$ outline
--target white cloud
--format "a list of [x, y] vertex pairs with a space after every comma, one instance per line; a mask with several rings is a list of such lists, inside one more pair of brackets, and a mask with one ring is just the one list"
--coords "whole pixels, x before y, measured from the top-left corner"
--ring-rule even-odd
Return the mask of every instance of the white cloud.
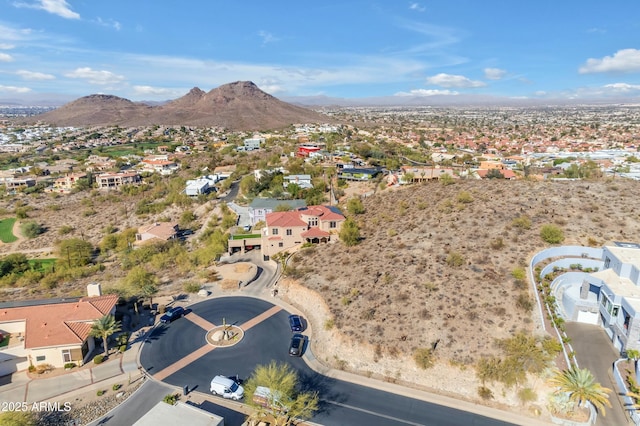
[[0, 62], [9, 62], [13, 61], [13, 57], [11, 55], [4, 53], [0, 53]]
[[640, 85], [636, 85], [624, 83], [614, 83], [612, 84], [608, 84], [603, 87], [606, 89], [608, 89], [615, 93], [623, 93], [640, 92]]
[[0, 86], [0, 92], [17, 93], [26, 93], [31, 91], [31, 89], [26, 87], [7, 86], [1, 85]]
[[420, 11], [418, 12], [423, 12], [427, 9], [425, 7], [418, 3], [410, 3], [409, 8], [411, 10]]
[[441, 73], [434, 76], [429, 77], [425, 80], [429, 84], [436, 85], [447, 88], [475, 88], [487, 86], [485, 82], [479, 81], [475, 81], [461, 75], [456, 75]]
[[66, 77], [72, 78], [83, 79], [87, 81], [92, 84], [103, 85], [113, 84], [121, 82], [125, 79], [124, 76], [117, 75], [109, 71], [101, 70], [94, 70], [88, 67], [82, 67], [75, 70], [71, 72], [65, 74]]
[[14, 48], [15, 46], [16, 45], [5, 43], [0, 43], [0, 49], [3, 50], [9, 50]]
[[15, 73], [25, 80], [51, 80], [55, 79], [55, 75], [47, 74], [39, 72], [34, 72], [26, 70], [20, 70]]
[[446, 90], [430, 89], [415, 89], [408, 92], [398, 92], [393, 95], [396, 96], [400, 96], [404, 97], [411, 96], [421, 96], [425, 97], [443, 95], [450, 96], [454, 96], [460, 94], [455, 91]]
[[486, 79], [493, 80], [499, 80], [503, 78], [507, 73], [505, 70], [497, 68], [486, 68], [484, 69], [485, 77]]
[[262, 30], [258, 32], [258, 36], [262, 38], [262, 45], [273, 42], [280, 40], [271, 33], [263, 30]]
[[94, 21], [98, 24], [104, 27], [112, 28], [116, 30], [117, 31], [121, 30], [122, 26], [121, 26], [120, 22], [116, 21], [112, 19], [103, 20], [103, 19], [99, 17]]
[[157, 95], [174, 96], [179, 95], [184, 93], [184, 90], [172, 89], [157, 87], [150, 86], [146, 85], [134, 85], [133, 89], [136, 94], [143, 95]]
[[31, 3], [15, 2], [14, 5], [16, 7], [21, 7], [37, 9], [45, 11], [59, 16], [68, 19], [80, 19], [80, 15], [77, 13], [71, 10], [69, 5], [66, 0], [39, 0], [35, 3]]
[[592, 58], [588, 59], [584, 65], [579, 68], [580, 74], [611, 72], [640, 72], [640, 50], [634, 49], [621, 49], [612, 56], [606, 56], [601, 59], [596, 59]]

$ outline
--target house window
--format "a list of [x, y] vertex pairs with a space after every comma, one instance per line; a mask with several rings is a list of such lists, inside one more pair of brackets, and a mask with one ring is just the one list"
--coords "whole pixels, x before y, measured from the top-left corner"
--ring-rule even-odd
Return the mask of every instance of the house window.
[[318, 219], [317, 217], [313, 217], [309, 219], [308, 224], [311, 227], [317, 227], [318, 225]]
[[66, 350], [62, 350], [62, 354], [63, 360], [64, 363], [68, 363], [72, 362], [71, 350], [69, 349], [64, 349]]
[[606, 269], [610, 267], [610, 265], [611, 259], [609, 257], [605, 257], [604, 264], [604, 269]]
[[336, 221], [330, 221], [329, 224], [329, 228], [334, 229], [338, 226], [337, 225]]
[[284, 245], [283, 242], [279, 242], [279, 245], [278, 245], [281, 249]]
[[36, 362], [40, 362], [45, 361], [46, 357], [47, 356], [42, 355], [40, 356], [36, 356]]
[[292, 229], [288, 229], [287, 228], [286, 233], [287, 236], [291, 236], [292, 234]]
[[272, 235], [278, 235], [278, 230], [277, 228], [273, 228], [272, 231]]

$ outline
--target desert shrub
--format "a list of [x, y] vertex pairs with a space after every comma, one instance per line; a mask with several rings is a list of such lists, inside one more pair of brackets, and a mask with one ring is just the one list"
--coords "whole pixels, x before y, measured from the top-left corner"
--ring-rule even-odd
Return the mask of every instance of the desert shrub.
[[197, 292], [201, 290], [201, 285], [197, 283], [190, 281], [186, 281], [188, 282], [183, 283], [183, 290], [187, 293], [199, 293]]
[[434, 365], [435, 357], [433, 352], [431, 348], [419, 348], [414, 351], [413, 356], [414, 360], [419, 368], [426, 369], [430, 368]]
[[473, 202], [473, 198], [471, 194], [469, 192], [465, 191], [460, 191], [457, 196], [457, 201], [460, 203], [466, 204], [471, 203]]
[[104, 390], [98, 390], [96, 393], [97, 396], [101, 396], [107, 392]]
[[455, 182], [453, 178], [453, 177], [448, 174], [443, 174], [439, 179], [440, 183], [444, 186], [446, 186], [454, 184]]
[[517, 394], [519, 399], [523, 404], [534, 401], [537, 399], [537, 395], [533, 389], [529, 388], [523, 388], [519, 390]]
[[27, 208], [23, 207], [21, 207], [15, 209], [15, 214], [18, 220], [26, 219], [28, 216], [28, 212]]
[[30, 373], [34, 373], [36, 370], [36, 366], [32, 365], [29, 365], [28, 370]]
[[561, 243], [564, 239], [564, 234], [562, 229], [552, 224], [543, 225], [540, 231], [540, 235], [543, 241], [550, 244], [556, 244]]
[[517, 267], [513, 269], [511, 274], [514, 279], [519, 280], [525, 280], [526, 278], [526, 272], [524, 268], [520, 267]]
[[159, 305], [158, 308], [158, 313], [163, 314], [166, 312], [166, 306], [164, 305]]
[[58, 233], [61, 235], [65, 235], [70, 233], [74, 231], [75, 228], [71, 226], [67, 225], [64, 225], [59, 228]]
[[341, 303], [343, 306], [347, 306], [352, 303], [351, 299], [347, 296], [345, 296], [341, 298]]
[[104, 355], [100, 354], [98, 355], [96, 355], [93, 360], [94, 364], [101, 364], [104, 360]]
[[446, 263], [451, 267], [458, 267], [462, 266], [465, 262], [463, 255], [458, 252], [452, 252], [447, 256]]
[[71, 369], [75, 367], [76, 367], [76, 363], [72, 362], [68, 362], [70, 363], [65, 363], [64, 366], [65, 369]]
[[387, 236], [389, 237], [393, 237], [397, 235], [397, 231], [393, 229], [388, 229], [387, 232]]
[[531, 219], [526, 215], [520, 215], [512, 220], [512, 225], [517, 228], [522, 229], [530, 229], [532, 225]]
[[492, 249], [497, 250], [504, 248], [505, 244], [502, 238], [499, 237], [494, 240], [491, 241], [490, 246]]
[[34, 238], [44, 232], [44, 228], [36, 222], [32, 221], [28, 221], [21, 225], [21, 231], [24, 236], [28, 238]]
[[112, 386], [112, 390], [114, 391], [118, 391], [122, 386], [121, 384], [115, 384]]
[[324, 328], [327, 330], [330, 330], [334, 328], [335, 324], [335, 320], [331, 318], [329, 319], [327, 319], [324, 324]]
[[347, 210], [350, 214], [355, 215], [364, 214], [365, 210], [364, 206], [360, 198], [356, 197], [354, 197], [349, 199], [347, 203]]
[[516, 303], [516, 306], [526, 312], [530, 312], [533, 308], [533, 303], [530, 297], [526, 294], [523, 293], [518, 296]]
[[164, 402], [170, 405], [175, 405], [179, 398], [179, 395], [177, 394], [168, 394], [163, 398], [163, 402]]
[[478, 388], [478, 395], [484, 400], [486, 400], [493, 399], [493, 395], [492, 390], [485, 386], [481, 386], [479, 387]]

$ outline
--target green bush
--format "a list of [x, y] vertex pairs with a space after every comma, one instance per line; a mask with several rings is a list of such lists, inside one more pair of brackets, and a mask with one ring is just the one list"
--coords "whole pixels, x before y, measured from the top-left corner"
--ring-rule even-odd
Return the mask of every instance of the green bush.
[[107, 392], [104, 390], [98, 390], [96, 393], [97, 396], [101, 396]]
[[72, 362], [68, 362], [70, 363], [65, 363], [64, 366], [65, 369], [71, 369], [77, 366], [76, 363]]
[[21, 226], [21, 231], [24, 236], [28, 238], [34, 238], [44, 232], [44, 228], [39, 224], [33, 221], [24, 222]]
[[196, 293], [201, 289], [201, 285], [197, 283], [190, 281], [188, 281], [183, 284], [183, 290], [187, 293]]
[[178, 399], [179, 399], [179, 395], [177, 394], [168, 394], [163, 398], [163, 402], [164, 402], [170, 405], [175, 405]]
[[552, 244], [556, 244], [561, 243], [564, 239], [564, 234], [562, 230], [558, 227], [552, 224], [547, 224], [542, 226], [540, 233], [541, 238], [547, 243]]
[[112, 390], [114, 391], [118, 391], [122, 386], [121, 384], [115, 384], [112, 386]]
[[34, 373], [36, 371], [36, 367], [33, 365], [29, 365], [28, 370], [30, 373]]
[[514, 227], [522, 229], [530, 229], [532, 224], [531, 219], [526, 215], [521, 215], [514, 219], [513, 218], [512, 224]]
[[124, 353], [126, 351], [127, 345], [125, 344], [119, 346], [118, 350], [120, 353]]
[[104, 360], [104, 355], [100, 354], [101, 355], [96, 355], [93, 360], [94, 364], [101, 364]]

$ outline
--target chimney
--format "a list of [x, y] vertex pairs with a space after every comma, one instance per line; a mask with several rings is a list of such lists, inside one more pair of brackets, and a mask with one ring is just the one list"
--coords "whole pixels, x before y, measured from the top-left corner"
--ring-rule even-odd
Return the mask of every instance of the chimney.
[[90, 297], [95, 297], [100, 296], [102, 295], [101, 290], [101, 285], [98, 283], [91, 283], [87, 285], [87, 295]]

